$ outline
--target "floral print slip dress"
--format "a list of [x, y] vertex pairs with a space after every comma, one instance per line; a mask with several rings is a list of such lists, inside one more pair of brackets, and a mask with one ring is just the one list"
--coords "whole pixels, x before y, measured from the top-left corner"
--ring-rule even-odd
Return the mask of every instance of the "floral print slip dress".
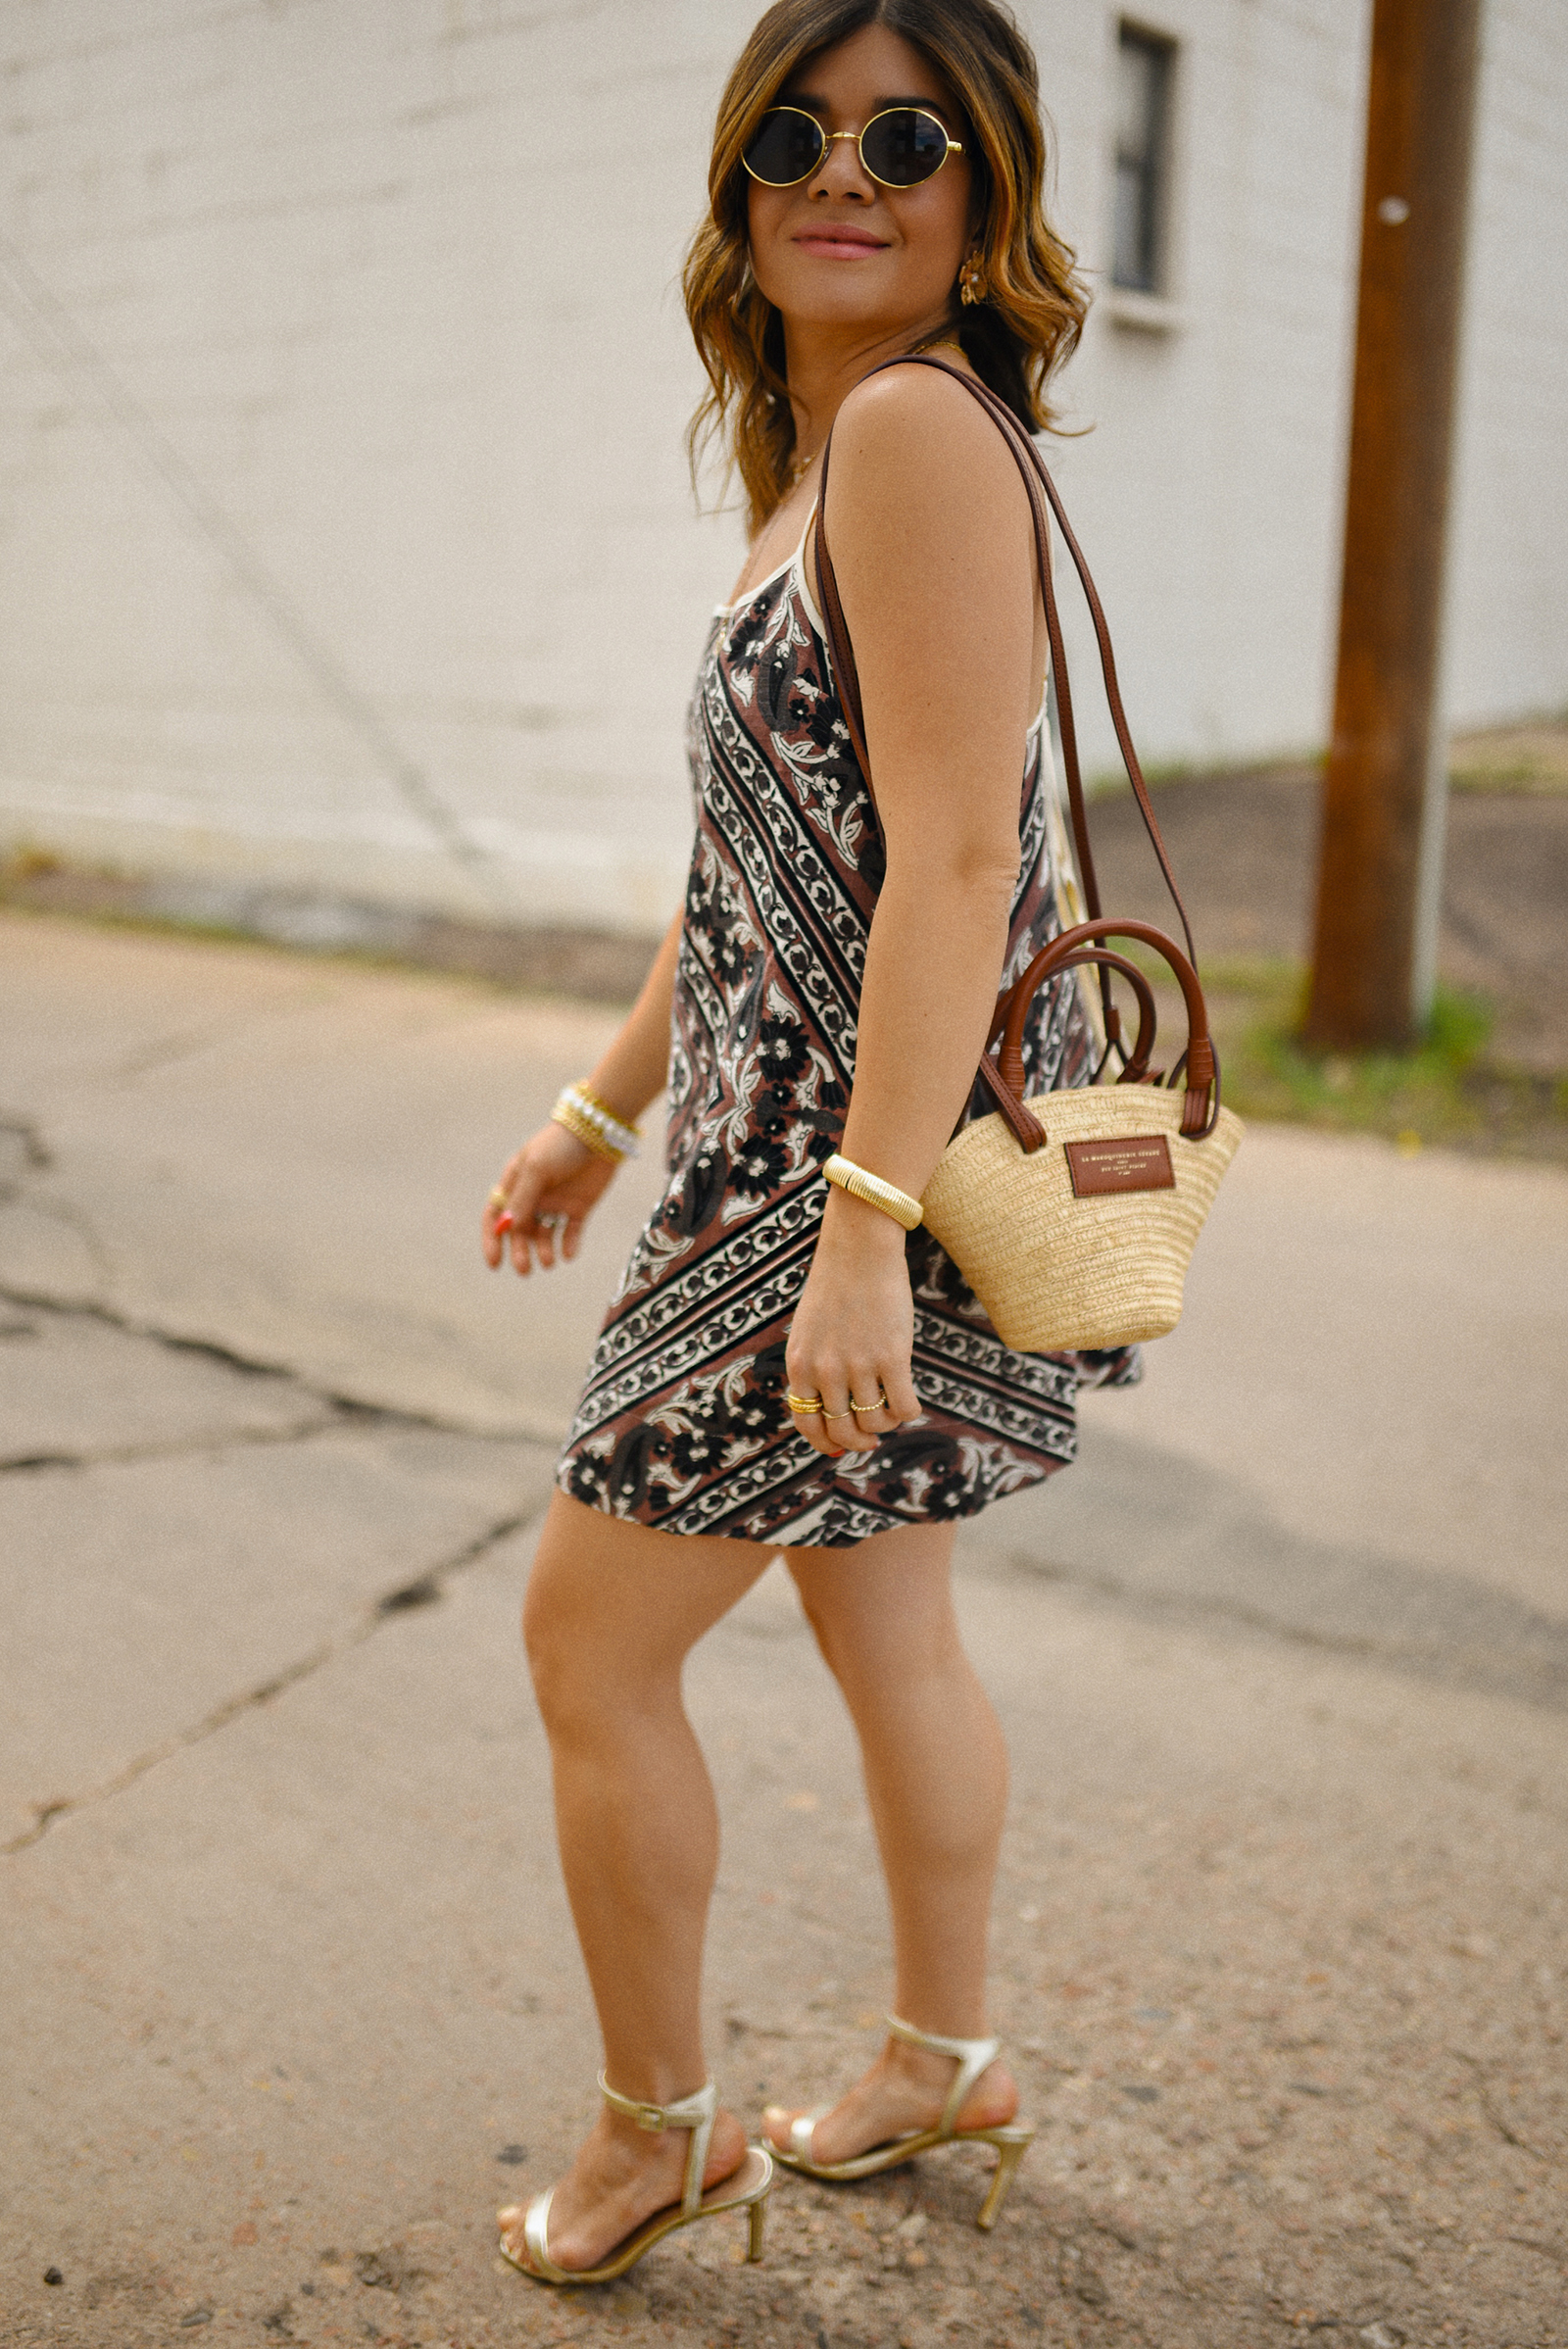
[[[601, 1333], [557, 1477], [569, 1495], [614, 1516], [674, 1534], [725, 1536], [780, 1546], [843, 1546], [902, 1524], [960, 1519], [1072, 1462], [1076, 1448], [1075, 1395], [1084, 1385], [1132, 1384], [1141, 1373], [1136, 1347], [1102, 1353], [1021, 1354], [1004, 1346], [953, 1261], [923, 1227], [906, 1239], [914, 1307], [913, 1375], [924, 1418], [886, 1437], [874, 1451], [829, 1461], [799, 1437], [786, 1406], [785, 1346], [828, 1192], [819, 1169], [839, 1146], [854, 1077], [858, 1011], [868, 932], [884, 869], [883, 836], [836, 697], [800, 553], [740, 603], [715, 614], [691, 708], [688, 742], [698, 821], [674, 991], [666, 1189], [637, 1243]], [[1009, 984], [1067, 917], [1082, 918], [1041, 721], [1028, 736], [1019, 815], [1019, 870], [1002, 985]], [[1038, 996], [1024, 1044], [1030, 1093], [1090, 1082], [1096, 1038], [1075, 979]]]

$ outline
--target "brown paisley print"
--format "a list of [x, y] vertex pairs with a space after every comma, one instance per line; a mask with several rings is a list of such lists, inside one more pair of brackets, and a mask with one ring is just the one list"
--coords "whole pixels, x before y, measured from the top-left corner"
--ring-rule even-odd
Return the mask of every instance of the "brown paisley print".
[[[1075, 1395], [1084, 1384], [1129, 1384], [1140, 1375], [1137, 1353], [1024, 1355], [1004, 1346], [952, 1260], [923, 1228], [908, 1235], [907, 1256], [915, 1307], [913, 1369], [924, 1420], [888, 1436], [875, 1451], [829, 1463], [797, 1436], [785, 1404], [785, 1344], [827, 1194], [819, 1168], [839, 1144], [854, 1075], [858, 1003], [868, 930], [884, 869], [883, 836], [843, 721], [799, 556], [741, 603], [716, 614], [693, 699], [688, 739], [698, 820], [674, 997], [666, 1190], [635, 1248], [603, 1329], [558, 1474], [563, 1489], [586, 1504], [656, 1529], [787, 1545], [845, 1545], [904, 1523], [958, 1519], [1069, 1464], [1076, 1453]], [[1020, 804], [1019, 867], [1004, 984], [1058, 930], [1057, 889], [1071, 886], [1039, 725], [1029, 735]], [[1039, 997], [1024, 1052], [1033, 1091], [1088, 1082], [1095, 1040], [1075, 980]]]

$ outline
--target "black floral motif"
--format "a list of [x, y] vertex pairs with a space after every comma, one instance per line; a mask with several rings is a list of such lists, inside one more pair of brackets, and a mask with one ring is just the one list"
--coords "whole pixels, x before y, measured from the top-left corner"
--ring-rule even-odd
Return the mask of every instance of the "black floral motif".
[[775, 1080], [797, 1078], [806, 1067], [808, 1055], [806, 1034], [797, 1020], [763, 1017], [758, 1029], [757, 1057], [764, 1072]]
[[927, 1489], [923, 1496], [928, 1511], [934, 1494], [949, 1490], [962, 1494], [962, 1455], [953, 1435], [916, 1428], [903, 1429], [888, 1437], [871, 1459], [881, 1473], [876, 1490], [878, 1498], [888, 1505], [909, 1501], [914, 1479], [919, 1478]]
[[721, 1465], [726, 1447], [724, 1434], [714, 1417], [705, 1417], [693, 1428], [675, 1436], [669, 1445], [669, 1456], [676, 1475], [683, 1480], [710, 1474]]
[[842, 1114], [814, 1111], [806, 1113], [800, 1121], [804, 1134], [805, 1151], [814, 1165], [822, 1166], [838, 1150], [843, 1130]]
[[765, 1198], [773, 1191], [786, 1171], [788, 1154], [782, 1144], [756, 1136], [748, 1143], [730, 1169], [728, 1181], [732, 1189], [746, 1196], [759, 1199]]
[[798, 679], [796, 692], [788, 704], [787, 714], [790, 727], [798, 734], [804, 734], [817, 753], [843, 755], [849, 750], [849, 737], [834, 697], [825, 691], [815, 673], [805, 669]]
[[[924, 1418], [864, 1453], [828, 1461], [803, 1441], [785, 1404], [787, 1341], [827, 1194], [819, 1169], [841, 1141], [854, 1078], [861, 969], [886, 861], [880, 825], [851, 745], [797, 563], [715, 627], [700, 677], [689, 729], [698, 818], [674, 1001], [668, 1185], [634, 1250], [602, 1333], [559, 1476], [565, 1491], [602, 1511], [673, 1532], [821, 1547], [854, 1543], [899, 1523], [954, 1521], [1070, 1463], [1075, 1450], [1074, 1395], [1080, 1384], [1126, 1384], [1138, 1375], [1137, 1352], [1027, 1357], [1004, 1348], [956, 1264], [922, 1227], [907, 1237], [906, 1257], [915, 1310], [914, 1375]], [[1058, 926], [1042, 740], [1031, 735], [1020, 793], [1020, 861], [1004, 968], [1015, 975]], [[1034, 1091], [1087, 1081], [1095, 1043], [1075, 980], [1037, 996], [1025, 1031], [1025, 1064]], [[969, 1113], [990, 1114], [990, 1099], [977, 1087]]]
[[732, 1416], [734, 1429], [743, 1436], [760, 1436], [775, 1430], [781, 1425], [778, 1400], [755, 1391], [744, 1397], [736, 1406]]
[[561, 1482], [568, 1495], [588, 1505], [603, 1505], [606, 1480], [604, 1462], [585, 1448], [564, 1460]]
[[715, 931], [712, 950], [712, 964], [719, 976], [731, 986], [737, 986], [745, 980], [752, 961], [752, 956], [746, 945], [733, 930]]

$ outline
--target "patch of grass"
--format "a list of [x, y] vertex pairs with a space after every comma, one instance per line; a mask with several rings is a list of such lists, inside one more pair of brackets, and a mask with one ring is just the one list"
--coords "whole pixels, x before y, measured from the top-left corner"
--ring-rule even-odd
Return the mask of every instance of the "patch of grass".
[[[1514, 724], [1455, 735], [1450, 739], [1448, 784], [1454, 793], [1520, 797], [1559, 797], [1568, 794], [1568, 711]], [[1145, 764], [1143, 772], [1151, 788], [1248, 779], [1320, 784], [1327, 765], [1327, 751], [1319, 747], [1229, 759], [1175, 759]], [[1119, 765], [1096, 769], [1085, 779], [1091, 796], [1123, 792], [1128, 788], [1124, 769]]]
[[[1568, 1163], [1568, 1072], [1541, 1074], [1496, 1062], [1489, 1053], [1493, 1015], [1484, 999], [1439, 988], [1428, 1036], [1409, 1052], [1323, 1053], [1301, 1043], [1308, 974], [1297, 963], [1217, 959], [1203, 966], [1204, 991], [1222, 1069], [1224, 1101], [1244, 1118], [1300, 1123], [1328, 1132], [1359, 1132], [1383, 1137], [1410, 1155], [1430, 1145]], [[1186, 1028], [1182, 1004], [1164, 965], [1144, 948], [1121, 946], [1154, 982], [1160, 1032], [1153, 1061], [1168, 1067]]]
[[1561, 716], [1529, 724], [1495, 729], [1456, 738], [1451, 745], [1449, 783], [1453, 791], [1469, 794], [1558, 796], [1568, 793], [1568, 725]]
[[1541, 1075], [1494, 1062], [1488, 1054], [1493, 1015], [1484, 1000], [1439, 987], [1427, 1036], [1413, 1051], [1324, 1054], [1300, 1041], [1306, 980], [1299, 968], [1279, 964], [1216, 964], [1205, 972], [1205, 987], [1224, 1072], [1225, 1099], [1244, 1117], [1291, 1121], [1328, 1131], [1368, 1133], [1385, 1137], [1410, 1154], [1429, 1145], [1568, 1160], [1568, 1074]]

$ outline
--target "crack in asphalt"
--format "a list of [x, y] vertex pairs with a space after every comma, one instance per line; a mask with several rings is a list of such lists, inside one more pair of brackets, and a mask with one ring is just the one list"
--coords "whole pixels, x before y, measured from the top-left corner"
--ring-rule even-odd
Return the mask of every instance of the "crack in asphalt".
[[0, 1182], [0, 1206], [23, 1202], [40, 1216], [61, 1225], [78, 1238], [91, 1261], [97, 1280], [107, 1284], [113, 1277], [114, 1265], [108, 1249], [91, 1219], [73, 1203], [30, 1189], [24, 1183]]
[[367, 1424], [367, 1414], [340, 1410], [322, 1403], [319, 1416], [272, 1428], [216, 1430], [174, 1440], [73, 1450], [46, 1450], [0, 1457], [0, 1476], [60, 1471], [78, 1471], [92, 1467], [219, 1454], [233, 1448], [291, 1444], [307, 1442], [318, 1436]]
[[264, 1707], [291, 1688], [369, 1640], [389, 1620], [439, 1601], [449, 1581], [532, 1522], [531, 1512], [515, 1512], [497, 1520], [437, 1565], [380, 1594], [347, 1630], [322, 1641], [262, 1682], [228, 1697], [194, 1723], [158, 1741], [94, 1787], [36, 1806], [33, 1826], [0, 1845], [0, 1856], [16, 1856], [39, 1842], [58, 1819], [75, 1814], [119, 1795], [163, 1762], [207, 1740], [249, 1711]]
[[[567, 1433], [567, 1419], [523, 1413], [506, 1432], [477, 1428], [441, 1414], [377, 1403], [318, 1384], [287, 1362], [249, 1356], [220, 1341], [177, 1334], [138, 1319], [97, 1298], [67, 1297], [0, 1283], [0, 1301], [22, 1308], [82, 1317], [171, 1350], [197, 1354], [244, 1375], [287, 1380], [316, 1401], [336, 1413], [482, 1442], [535, 1442], [558, 1445]], [[101, 1292], [112, 1287], [114, 1269], [111, 1253], [88, 1214], [72, 1202], [39, 1192], [26, 1177], [54, 1166], [55, 1159], [39, 1122], [24, 1113], [0, 1110], [0, 1140], [10, 1136], [20, 1147], [24, 1167], [21, 1178], [0, 1174], [0, 1205], [23, 1202], [77, 1234], [91, 1261]], [[0, 1471], [93, 1463], [46, 1454], [0, 1462]]]
[[138, 1079], [193, 1057], [216, 1045], [240, 1041], [247, 1023], [237, 1023], [231, 1018], [181, 1033], [172, 1033], [148, 1043], [121, 1061], [112, 1063], [102, 1073], [102, 1080], [111, 1086], [136, 1083]]
[[[0, 1112], [0, 1134], [15, 1137], [21, 1144], [24, 1161], [29, 1168], [41, 1170], [53, 1165], [53, 1155], [43, 1138], [38, 1122], [25, 1116]], [[7, 1185], [0, 1196], [15, 1196], [15, 1187]]]
[[[17, 1308], [89, 1320], [133, 1339], [143, 1339], [168, 1351], [197, 1355], [248, 1377], [286, 1382], [334, 1415], [333, 1426], [356, 1420], [368, 1425], [393, 1426], [457, 1437], [477, 1444], [544, 1443], [555, 1446], [564, 1438], [567, 1422], [537, 1418], [505, 1430], [476, 1428], [458, 1419], [398, 1405], [366, 1402], [363, 1398], [316, 1383], [288, 1363], [244, 1354], [220, 1342], [168, 1331], [96, 1300], [68, 1298], [0, 1282], [0, 1301]], [[71, 1464], [70, 1455], [46, 1454], [16, 1462], [0, 1461], [0, 1474], [9, 1466]], [[268, 1437], [239, 1435], [194, 1443], [190, 1448], [205, 1449], [226, 1442], [267, 1441]], [[84, 1455], [81, 1464], [92, 1465], [92, 1458]]]
[[[1471, 1625], [1471, 1639], [1432, 1644], [1301, 1620], [1250, 1603], [1238, 1592], [1171, 1590], [1072, 1562], [976, 1546], [960, 1554], [959, 1571], [1050, 1582], [1152, 1620], [1228, 1625], [1308, 1651], [1353, 1659], [1559, 1711], [1568, 1710], [1568, 1629], [1500, 1593], [1481, 1593], [1496, 1623]], [[501, 1434], [429, 1413], [372, 1403], [315, 1383], [286, 1363], [247, 1355], [220, 1342], [169, 1332], [95, 1300], [64, 1299], [0, 1283], [0, 1301], [15, 1307], [86, 1319], [174, 1352], [192, 1353], [247, 1377], [288, 1382], [324, 1416], [284, 1430], [242, 1431], [159, 1444], [104, 1447], [102, 1451], [35, 1452], [0, 1460], [0, 1474], [39, 1473], [301, 1441], [360, 1424], [414, 1429], [479, 1443], [561, 1442], [565, 1423], [535, 1423]], [[1394, 1571], [1397, 1562], [1369, 1559], [1366, 1565]], [[17, 1121], [0, 1119], [0, 1132], [17, 1130]]]
[[1449, 2050], [1454, 2057], [1469, 2068], [1474, 2078], [1477, 2099], [1486, 2118], [1501, 2139], [1510, 2146], [1526, 2153], [1539, 2162], [1549, 2162], [1551, 2157], [1539, 2146], [1518, 2133], [1506, 2116], [1498, 2110], [1492, 2091], [1492, 2076], [1487, 2066], [1476, 2056], [1458, 2047]]
[[1504, 2239], [1513, 2244], [1533, 2251], [1549, 2262], [1560, 2267], [1568, 2268], [1568, 2246], [1551, 2244], [1539, 2238], [1514, 2232], [1505, 2234]]

